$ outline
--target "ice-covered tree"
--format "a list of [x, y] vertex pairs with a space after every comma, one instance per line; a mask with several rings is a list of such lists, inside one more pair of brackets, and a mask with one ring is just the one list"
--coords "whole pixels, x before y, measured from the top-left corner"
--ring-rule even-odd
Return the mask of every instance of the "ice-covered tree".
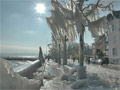
[[[64, 59], [67, 59], [66, 54], [66, 43], [67, 39], [69, 41], [74, 41], [76, 37], [76, 33], [74, 29], [74, 25], [70, 22], [69, 22], [65, 16], [59, 11], [59, 8], [54, 8], [56, 9], [52, 10], [51, 11], [52, 16], [47, 18], [46, 19], [49, 26], [52, 32], [52, 40], [53, 46], [59, 49], [60, 45], [59, 47], [60, 44], [63, 48], [64, 52]], [[67, 60], [64, 60], [64, 64], [67, 64]], [[54, 2], [53, 0], [52, 3]]]
[[[52, 14], [53, 15], [49, 18], [53, 18], [53, 22], [51, 22], [54, 27], [56, 27], [56, 29], [59, 33], [61, 30], [62, 34], [61, 32], [62, 35], [65, 34], [72, 40], [74, 39], [75, 32], [77, 32], [79, 37], [80, 43], [80, 55], [79, 59], [80, 70], [78, 74], [79, 78], [85, 78], [85, 70], [81, 69], [84, 65], [83, 60], [84, 62], [84, 54], [83, 56], [84, 48], [84, 37], [85, 27], [89, 27], [88, 28], [94, 38], [98, 38], [101, 35], [105, 34], [108, 28], [107, 27], [107, 20], [105, 16], [104, 17], [100, 17], [100, 13], [106, 11], [112, 11], [113, 3], [112, 1], [108, 3], [107, 4], [108, 0], [93, 0], [92, 4], [91, 1], [92, 0], [51, 0], [51, 3], [54, 8], [55, 9], [51, 12]], [[51, 27], [52, 30], [55, 31], [55, 28]], [[48, 20], [49, 22], [52, 20]], [[83, 72], [83, 76], [82, 74]]]

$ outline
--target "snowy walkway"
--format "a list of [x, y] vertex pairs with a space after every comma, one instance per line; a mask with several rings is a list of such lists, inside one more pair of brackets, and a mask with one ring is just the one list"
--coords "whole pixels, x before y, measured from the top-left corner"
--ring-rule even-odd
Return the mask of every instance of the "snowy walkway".
[[[115, 89], [116, 90], [120, 90], [120, 72], [119, 68], [120, 70], [120, 66], [111, 65], [111, 64], [107, 66], [98, 65], [92, 64], [88, 65], [86, 65], [87, 67], [87, 73], [93, 73], [97, 74], [100, 79], [103, 80], [110, 85], [110, 87]], [[75, 65], [78, 65], [78, 61], [77, 62], [76, 60]], [[72, 63], [72, 60], [69, 60], [70, 63]]]
[[99, 76], [98, 77], [107, 82], [112, 86], [109, 87], [118, 87], [119, 89], [117, 90], [120, 90], [120, 71], [115, 70], [102, 67], [103, 66], [95, 65], [88, 65], [87, 68], [87, 73], [95, 73]]
[[103, 67], [110, 69], [116, 70], [120, 71], [120, 64], [109, 64], [107, 65], [103, 65]]

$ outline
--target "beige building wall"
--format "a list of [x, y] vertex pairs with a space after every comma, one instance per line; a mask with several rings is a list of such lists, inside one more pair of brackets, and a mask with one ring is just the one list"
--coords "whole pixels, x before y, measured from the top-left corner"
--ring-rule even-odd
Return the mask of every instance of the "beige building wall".
[[109, 59], [110, 63], [120, 63], [120, 18], [118, 19], [119, 18], [116, 19], [115, 17], [114, 19], [109, 21], [110, 25], [110, 28], [108, 33], [109, 45], [109, 53], [108, 51]]

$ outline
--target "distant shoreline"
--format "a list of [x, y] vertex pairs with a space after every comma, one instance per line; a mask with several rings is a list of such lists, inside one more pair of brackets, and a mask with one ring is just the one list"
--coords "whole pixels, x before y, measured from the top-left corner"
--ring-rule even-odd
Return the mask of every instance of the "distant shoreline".
[[4, 53], [0, 52], [0, 57], [1, 57], [14, 56], [38, 56], [38, 53]]
[[38, 57], [36, 56], [6, 56], [8, 57], [4, 56], [6, 57], [1, 57], [8, 60], [25, 60], [34, 61], [38, 59]]

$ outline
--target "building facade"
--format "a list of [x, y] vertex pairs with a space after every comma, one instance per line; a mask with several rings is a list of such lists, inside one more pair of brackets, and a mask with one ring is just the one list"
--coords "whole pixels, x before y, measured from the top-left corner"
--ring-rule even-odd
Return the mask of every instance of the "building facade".
[[109, 29], [106, 35], [103, 35], [101, 36], [97, 39], [95, 39], [95, 43], [93, 43], [92, 48], [92, 53], [93, 57], [95, 57], [99, 58], [100, 54], [104, 54], [102, 55], [105, 56], [109, 58], [109, 63], [120, 63], [120, 10], [118, 11], [113, 11], [113, 14], [108, 14], [107, 17], [109, 28]]
[[107, 18], [109, 22], [109, 26], [110, 24], [108, 34], [108, 39], [109, 43], [108, 44], [109, 50], [108, 55], [110, 64], [111, 63], [120, 63], [120, 10], [118, 11], [113, 11], [113, 16], [112, 14], [108, 14]]

